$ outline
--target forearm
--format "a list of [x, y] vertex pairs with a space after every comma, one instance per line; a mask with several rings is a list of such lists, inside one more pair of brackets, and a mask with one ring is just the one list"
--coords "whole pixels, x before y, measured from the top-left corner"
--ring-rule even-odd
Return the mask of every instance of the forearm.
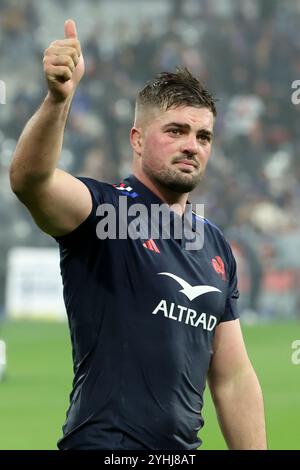
[[32, 190], [32, 185], [37, 185], [46, 181], [53, 175], [62, 150], [64, 131], [71, 102], [71, 98], [62, 102], [55, 102], [48, 93], [44, 101], [38, 110], [28, 122], [23, 131], [18, 142], [13, 158], [10, 170], [10, 177], [12, 189], [17, 193], [26, 192], [27, 188]]
[[220, 384], [213, 388], [218, 391], [216, 393], [212, 392], [217, 414], [221, 429], [229, 449], [234, 450], [244, 450], [267, 449], [263, 399], [260, 386], [254, 370], [252, 368], [240, 374], [228, 383]]

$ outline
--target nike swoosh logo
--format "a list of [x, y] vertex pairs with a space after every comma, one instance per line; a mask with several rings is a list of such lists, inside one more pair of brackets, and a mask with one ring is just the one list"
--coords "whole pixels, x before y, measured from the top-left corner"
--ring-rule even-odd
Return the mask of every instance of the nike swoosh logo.
[[164, 275], [168, 276], [172, 278], [179, 283], [182, 287], [182, 289], [178, 292], [181, 292], [187, 296], [190, 301], [194, 300], [197, 296], [203, 295], [210, 292], [221, 292], [220, 290], [214, 287], [206, 285], [198, 285], [192, 286], [181, 278], [173, 274], [166, 272], [157, 273], [160, 275]]

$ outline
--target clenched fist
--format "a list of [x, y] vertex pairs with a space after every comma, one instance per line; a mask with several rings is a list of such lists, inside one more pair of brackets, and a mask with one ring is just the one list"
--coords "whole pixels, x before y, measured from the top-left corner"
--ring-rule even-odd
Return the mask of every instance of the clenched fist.
[[67, 20], [65, 23], [65, 39], [53, 41], [45, 51], [43, 61], [44, 71], [48, 85], [49, 92], [51, 96], [55, 101], [60, 102], [64, 101], [73, 95], [84, 73], [84, 61], [82, 56], [80, 43], [77, 36], [76, 26], [73, 20]]

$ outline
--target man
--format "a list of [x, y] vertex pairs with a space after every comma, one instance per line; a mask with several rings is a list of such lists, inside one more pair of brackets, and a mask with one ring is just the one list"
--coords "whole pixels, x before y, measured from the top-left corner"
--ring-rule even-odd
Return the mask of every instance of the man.
[[202, 249], [186, 249], [186, 239], [173, 234], [167, 239], [102, 237], [98, 218], [104, 203], [118, 209], [121, 195], [129, 207], [136, 202], [150, 209], [155, 204], [167, 203], [173, 221], [182, 219], [188, 206], [188, 193], [197, 185], [204, 173], [211, 149], [215, 107], [212, 97], [186, 69], [172, 74], [164, 73], [142, 90], [137, 101], [135, 121], [130, 137], [134, 155], [133, 174], [117, 186], [85, 178], [78, 179], [56, 168], [61, 151], [65, 125], [73, 96], [84, 71], [84, 64], [74, 22], [69, 19], [65, 24], [65, 39], [53, 42], [45, 52], [44, 67], [49, 92], [40, 108], [26, 126], [16, 148], [10, 172], [12, 189], [29, 210], [39, 227], [59, 241], [64, 294], [71, 334], [75, 376], [63, 436], [58, 443], [59, 449], [111, 449], [144, 450], [196, 449], [201, 443], [197, 433], [204, 423], [201, 414], [203, 392], [207, 376], [223, 434], [230, 449], [266, 449], [266, 443], [262, 395], [257, 378], [246, 353], [236, 309], [237, 290], [235, 264], [230, 248], [218, 229], [204, 219], [194, 219], [192, 232], [204, 230], [204, 244]]

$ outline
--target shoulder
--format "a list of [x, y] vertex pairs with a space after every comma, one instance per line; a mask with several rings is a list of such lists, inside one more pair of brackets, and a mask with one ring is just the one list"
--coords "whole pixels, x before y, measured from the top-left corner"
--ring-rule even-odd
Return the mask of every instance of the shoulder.
[[78, 179], [87, 186], [92, 196], [93, 204], [110, 203], [116, 204], [119, 194], [115, 185], [111, 183], [100, 181], [92, 178], [79, 176], [76, 178]]
[[235, 264], [234, 256], [229, 242], [221, 229], [209, 219], [204, 217], [200, 216], [194, 212], [193, 213], [197, 220], [204, 225], [204, 243], [208, 243], [214, 246], [217, 251], [224, 256], [229, 265]]
[[203, 224], [204, 228], [205, 235], [213, 239], [214, 239], [225, 246], [229, 246], [229, 244], [222, 230], [210, 220], [209, 219], [202, 216], [193, 211], [193, 215], [197, 223], [202, 224]]

